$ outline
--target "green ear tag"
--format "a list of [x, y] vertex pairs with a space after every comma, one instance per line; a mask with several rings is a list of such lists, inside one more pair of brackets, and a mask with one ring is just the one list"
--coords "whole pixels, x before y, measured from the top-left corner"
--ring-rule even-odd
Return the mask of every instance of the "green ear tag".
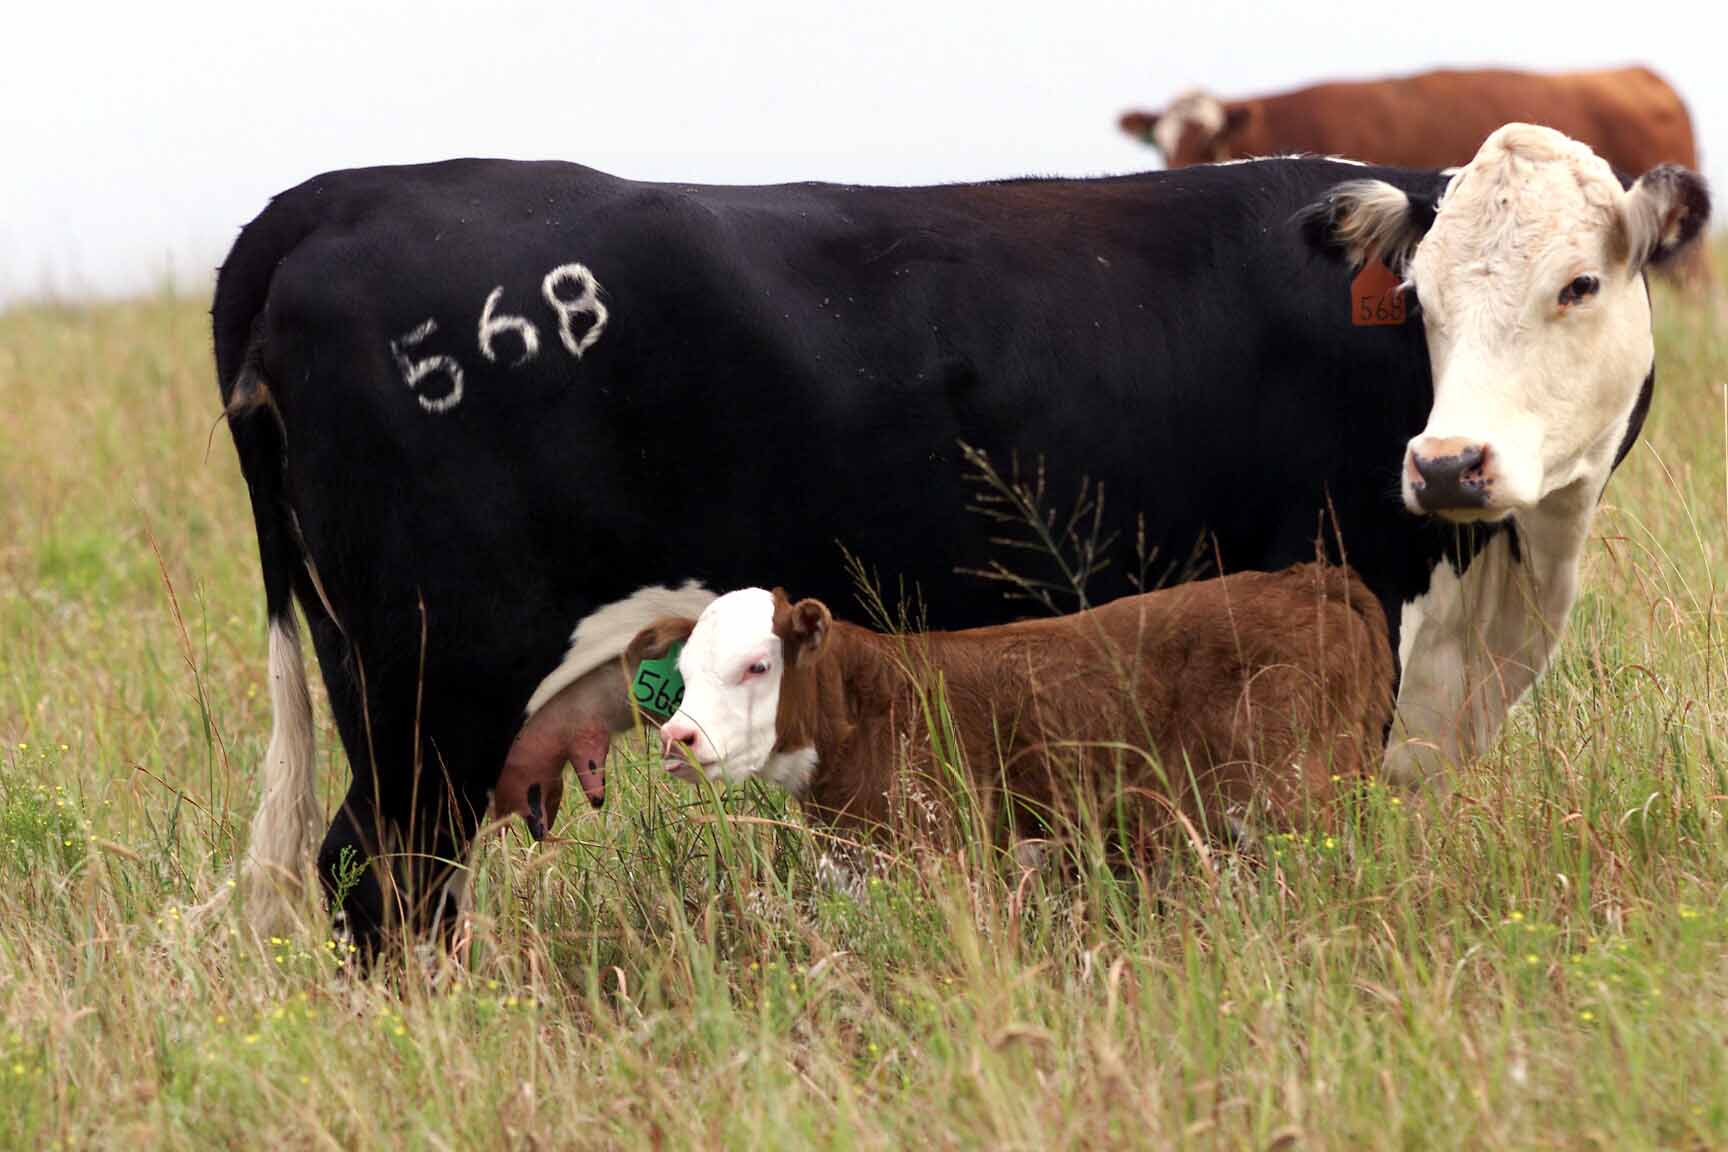
[[643, 661], [639, 666], [632, 685], [633, 700], [644, 713], [666, 720], [676, 713], [684, 696], [684, 683], [677, 667], [677, 659], [682, 647], [681, 643], [674, 645], [664, 657]]

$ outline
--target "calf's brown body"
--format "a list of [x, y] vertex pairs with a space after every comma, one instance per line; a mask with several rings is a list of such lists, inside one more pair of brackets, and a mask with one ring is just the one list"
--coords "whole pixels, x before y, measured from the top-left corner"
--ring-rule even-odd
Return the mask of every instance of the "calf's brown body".
[[[1283, 826], [1326, 808], [1340, 781], [1363, 777], [1378, 764], [1392, 705], [1393, 669], [1382, 608], [1345, 570], [1309, 564], [1274, 573], [1245, 573], [1122, 599], [1080, 614], [953, 633], [886, 635], [832, 620], [817, 601], [790, 604], [777, 592], [775, 631], [783, 642], [785, 669], [778, 700], [776, 753], [814, 749], [815, 763], [802, 799], [819, 819], [855, 828], [894, 827], [941, 804], [959, 770], [1002, 830], [1039, 835], [1051, 814], [1071, 818], [1082, 803], [1132, 838], [1171, 827], [1177, 809], [1214, 834], [1232, 826]], [[645, 656], [679, 634], [675, 624], [637, 637]], [[932, 730], [943, 734], [944, 761], [932, 753]]]

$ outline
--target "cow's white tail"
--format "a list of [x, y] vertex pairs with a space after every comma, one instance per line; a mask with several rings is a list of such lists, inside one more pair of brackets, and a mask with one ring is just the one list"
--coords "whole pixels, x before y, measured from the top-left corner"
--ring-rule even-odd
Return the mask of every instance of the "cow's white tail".
[[248, 919], [258, 933], [282, 932], [292, 925], [302, 906], [316, 844], [324, 823], [315, 790], [316, 763], [313, 713], [297, 626], [291, 613], [272, 618], [269, 631], [269, 691], [273, 715], [271, 736], [261, 770], [261, 802], [252, 823], [250, 840], [241, 870]]

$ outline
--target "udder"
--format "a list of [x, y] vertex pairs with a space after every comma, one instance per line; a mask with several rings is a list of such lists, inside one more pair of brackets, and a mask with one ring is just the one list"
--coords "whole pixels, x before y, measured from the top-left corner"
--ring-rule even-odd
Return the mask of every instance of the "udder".
[[534, 839], [541, 841], [555, 822], [564, 795], [564, 764], [574, 765], [579, 784], [592, 807], [599, 808], [605, 800], [604, 768], [613, 731], [628, 731], [632, 721], [627, 688], [621, 668], [609, 664], [582, 677], [554, 696], [527, 721], [510, 749], [492, 798], [494, 815], [520, 815]]

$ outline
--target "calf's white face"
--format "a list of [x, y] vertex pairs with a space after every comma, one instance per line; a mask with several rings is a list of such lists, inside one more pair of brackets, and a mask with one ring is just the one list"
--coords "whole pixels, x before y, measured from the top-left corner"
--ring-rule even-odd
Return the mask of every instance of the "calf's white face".
[[753, 588], [728, 593], [714, 600], [697, 619], [677, 659], [686, 690], [679, 710], [660, 730], [666, 767], [681, 778], [697, 775], [729, 784], [739, 783], [763, 771], [775, 750], [778, 710], [783, 671], [783, 642], [775, 630], [776, 597], [766, 590]]
[[1552, 494], [1584, 483], [1592, 499], [1606, 482], [1653, 360], [1650, 305], [1642, 273], [1648, 264], [1665, 260], [1693, 239], [1709, 216], [1708, 196], [1699, 177], [1681, 168], [1658, 168], [1624, 191], [1607, 164], [1578, 142], [1548, 128], [1511, 123], [1490, 136], [1472, 161], [1453, 175], [1422, 234], [1429, 213], [1400, 190], [1380, 181], [1353, 182], [1335, 190], [1330, 202], [1336, 238], [1358, 259], [1383, 259], [1403, 270], [1420, 303], [1434, 381], [1434, 402], [1425, 428], [1408, 442], [1401, 472], [1403, 500], [1411, 510], [1460, 521], [1493, 520], [1537, 505]]

